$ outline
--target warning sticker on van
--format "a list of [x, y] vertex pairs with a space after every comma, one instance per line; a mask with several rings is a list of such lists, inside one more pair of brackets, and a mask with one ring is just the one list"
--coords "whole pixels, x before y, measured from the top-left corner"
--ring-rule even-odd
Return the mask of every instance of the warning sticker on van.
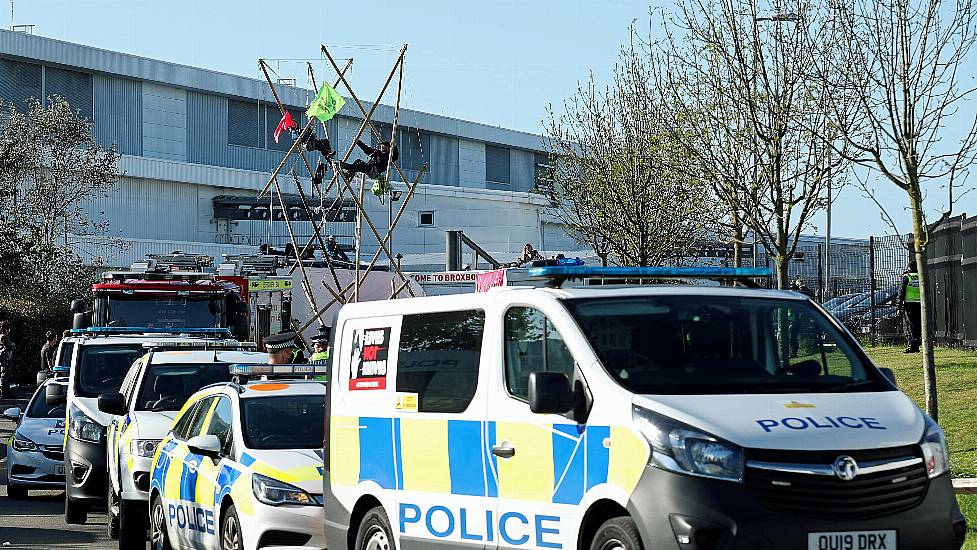
[[367, 329], [354, 329], [349, 387], [350, 390], [385, 390], [388, 370], [388, 358], [391, 328], [387, 327]]

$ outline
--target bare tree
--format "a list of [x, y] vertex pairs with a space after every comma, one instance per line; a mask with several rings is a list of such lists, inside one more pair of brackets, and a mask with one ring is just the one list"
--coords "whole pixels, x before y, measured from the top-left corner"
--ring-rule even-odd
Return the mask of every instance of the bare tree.
[[[665, 97], [680, 105], [702, 131], [688, 134], [692, 139], [683, 141], [697, 162], [703, 166], [734, 224], [733, 238], [743, 238], [735, 233], [735, 224], [745, 225], [775, 260], [778, 288], [787, 287], [789, 263], [795, 252], [802, 232], [824, 205], [831, 172], [845, 161], [832, 153], [820, 128], [828, 128], [829, 98], [835, 90], [814, 84], [811, 77], [831, 53], [833, 38], [823, 10], [809, 0], [681, 0], [674, 16], [666, 21], [663, 68]], [[816, 37], [818, 49], [812, 48], [810, 34]]]
[[846, 31], [842, 42], [848, 45], [845, 57], [820, 74], [822, 85], [843, 89], [858, 100], [856, 113], [835, 108], [835, 126], [848, 150], [840, 151], [857, 164], [877, 170], [885, 180], [905, 192], [912, 218], [914, 257], [919, 276], [924, 380], [927, 412], [936, 420], [938, 412], [927, 263], [928, 226], [924, 201], [931, 186], [944, 184], [949, 190], [949, 204], [937, 224], [951, 215], [954, 189], [960, 186], [960, 179], [975, 160], [977, 149], [977, 115], [967, 102], [973, 95], [974, 87], [961, 83], [961, 70], [968, 68], [969, 56], [976, 37], [974, 0], [857, 0], [838, 6]]
[[700, 173], [692, 174], [687, 167], [691, 160], [684, 147], [673, 139], [665, 121], [673, 112], [661, 102], [651, 56], [633, 41], [621, 50], [620, 62], [615, 67], [613, 84], [604, 91], [597, 90], [592, 79], [564, 104], [565, 113], [557, 117], [551, 108], [546, 130], [552, 168], [551, 213], [563, 223], [577, 239], [592, 246], [605, 263], [609, 260], [622, 265], [643, 266], [682, 262], [694, 246], [705, 238], [709, 212], [709, 190]]

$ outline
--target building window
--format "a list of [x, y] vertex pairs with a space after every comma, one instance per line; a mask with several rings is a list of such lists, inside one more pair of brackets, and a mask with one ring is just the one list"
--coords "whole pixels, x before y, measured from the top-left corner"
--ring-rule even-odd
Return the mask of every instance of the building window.
[[52, 67], [45, 67], [45, 93], [47, 97], [59, 96], [66, 100], [73, 111], [80, 111], [81, 116], [90, 120], [93, 119], [93, 80], [91, 74], [73, 71]]
[[465, 411], [475, 395], [477, 387], [485, 317], [484, 310], [467, 310], [413, 315], [407, 315], [403, 317], [398, 356], [396, 391], [417, 394], [419, 412], [458, 413]]
[[4, 111], [12, 101], [18, 111], [27, 112], [30, 97], [40, 100], [42, 94], [41, 85], [41, 66], [33, 64], [5, 59], [0, 59], [0, 96], [4, 101]]
[[510, 184], [510, 152], [508, 148], [501, 147], [490, 145], [486, 145], [486, 181], [491, 183], [506, 184]]
[[419, 227], [435, 227], [435, 215], [434, 211], [419, 212]]
[[252, 147], [260, 147], [259, 116], [258, 104], [249, 102], [234, 100], [228, 100], [228, 144]]
[[[278, 143], [275, 142], [274, 133], [283, 116], [277, 104], [264, 105], [265, 117], [265, 141], [269, 150], [288, 151], [292, 145], [293, 139], [288, 131], [282, 133]], [[290, 113], [292, 119], [300, 129], [304, 127], [304, 121], [301, 109], [286, 106], [286, 110]]]

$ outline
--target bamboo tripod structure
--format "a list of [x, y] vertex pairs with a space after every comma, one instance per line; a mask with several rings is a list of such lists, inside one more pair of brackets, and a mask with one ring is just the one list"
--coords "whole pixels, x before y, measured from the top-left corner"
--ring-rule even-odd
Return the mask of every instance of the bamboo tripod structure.
[[[311, 179], [315, 172], [300, 143], [301, 139], [295, 139], [264, 187], [258, 194], [259, 199], [271, 192], [285, 214], [284, 221], [294, 253], [295, 264], [288, 273], [299, 270], [302, 277], [301, 286], [314, 316], [297, 329], [303, 331], [317, 321], [321, 327], [325, 325], [322, 315], [333, 305], [360, 301], [360, 288], [383, 254], [389, 262], [389, 269], [396, 273], [401, 282], [398, 287], [392, 289], [389, 299], [394, 299], [406, 290], [413, 297], [414, 293], [390, 249], [393, 231], [403, 214], [428, 166], [426, 162], [421, 166], [416, 178], [409, 180], [391, 154], [383, 174], [387, 193], [391, 193], [390, 168], [394, 169], [407, 186], [407, 192], [396, 214], [390, 221], [383, 236], [371, 218], [365, 204], [366, 175], [360, 175], [358, 189], [339, 167], [339, 162], [325, 161], [331, 164], [333, 175], [324, 189], [312, 189], [313, 197], [318, 194], [320, 203], [318, 220], [308, 201], [300, 179], [292, 170], [291, 174], [299, 194], [303, 210], [312, 224], [313, 234], [302, 247], [297, 240], [278, 179], [289, 159], [296, 151], [300, 155]], [[367, 111], [345, 76], [354, 61], [350, 58], [341, 69], [324, 44], [320, 51], [337, 74], [334, 88], [342, 84], [364, 119], [340, 162], [347, 162], [367, 127], [378, 142], [382, 140], [382, 135], [371, 120], [396, 75], [397, 78], [396, 96], [390, 140], [391, 146], [396, 145], [400, 105], [403, 86], [404, 61], [408, 45], [404, 44], [375, 100]], [[342, 205], [347, 193], [356, 207], [354, 278], [348, 285], [342, 285], [321, 233], [330, 215]], [[322, 307], [317, 304], [303, 259], [317, 244], [323, 252], [324, 259], [335, 283], [336, 291], [324, 280], [319, 282], [332, 295], [332, 299]], [[361, 268], [361, 255], [363, 251], [363, 227], [364, 221], [377, 241], [378, 247], [365, 268]], [[266, 60], [259, 58], [259, 65], [282, 115], [287, 112], [270, 76]], [[309, 80], [313, 90], [318, 91], [312, 64], [308, 63], [307, 68]], [[297, 135], [302, 136], [314, 126], [316, 118], [311, 117]], [[335, 185], [336, 197], [328, 208], [324, 207], [325, 200]], [[323, 130], [328, 137], [326, 125], [322, 123]]]

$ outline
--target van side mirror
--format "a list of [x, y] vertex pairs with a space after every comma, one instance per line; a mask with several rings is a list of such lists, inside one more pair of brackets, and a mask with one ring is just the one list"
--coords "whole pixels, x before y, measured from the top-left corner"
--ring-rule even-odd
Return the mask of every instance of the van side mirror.
[[123, 416], [128, 412], [124, 397], [119, 393], [107, 393], [99, 396], [97, 401], [98, 409], [104, 413], [116, 416]]
[[7, 408], [3, 413], [3, 416], [8, 419], [17, 422], [21, 420], [22, 411], [19, 407]]
[[51, 406], [55, 406], [63, 404], [66, 402], [66, 386], [61, 384], [53, 383], [47, 385], [45, 389], [45, 400], [47, 405]]
[[187, 441], [187, 447], [191, 453], [215, 459], [219, 458], [221, 445], [217, 436], [212, 434], [198, 435], [191, 438]]
[[82, 299], [75, 299], [70, 302], [70, 311], [73, 313], [84, 313], [88, 309], [88, 305], [86, 300]]
[[577, 403], [577, 395], [573, 390], [568, 378], [564, 373], [540, 371], [529, 374], [528, 396], [531, 412], [539, 414], [563, 414], [573, 409]]
[[898, 386], [896, 378], [894, 371], [890, 368], [880, 368], [880, 370], [883, 375], [888, 381], [892, 383], [893, 386]]

